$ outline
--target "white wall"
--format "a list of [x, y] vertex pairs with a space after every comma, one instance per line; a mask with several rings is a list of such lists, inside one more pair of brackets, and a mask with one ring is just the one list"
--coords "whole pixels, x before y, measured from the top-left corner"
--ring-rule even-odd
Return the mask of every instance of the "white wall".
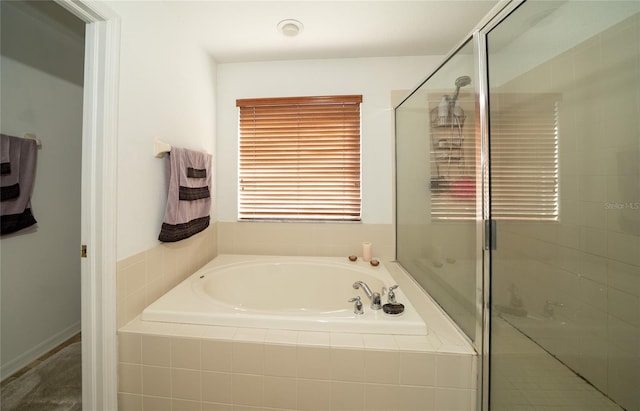
[[362, 94], [362, 222], [366, 224], [393, 224], [393, 167], [394, 149], [392, 90], [413, 89], [443, 58], [436, 56], [413, 57], [340, 59], [332, 60], [310, 60], [225, 64], [218, 65], [217, 92], [217, 216], [219, 221], [237, 221], [237, 112], [235, 101], [240, 98], [348, 94]]
[[184, 25], [173, 15], [165, 2], [127, 2], [111, 1], [106, 4], [121, 17], [119, 112], [118, 145], [118, 211], [117, 258], [120, 260], [155, 247], [163, 218], [166, 201], [165, 173], [164, 160], [153, 157], [153, 143], [157, 137], [175, 146], [206, 151], [215, 155], [215, 62], [191, 39], [186, 38]]
[[37, 171], [32, 196], [32, 208], [38, 227], [3, 236], [1, 240], [1, 346], [2, 378], [9, 375], [80, 330], [80, 207], [84, 24], [53, 3], [1, 2], [1, 47], [1, 133], [20, 136], [27, 132], [36, 134], [42, 141], [42, 149], [38, 150]]

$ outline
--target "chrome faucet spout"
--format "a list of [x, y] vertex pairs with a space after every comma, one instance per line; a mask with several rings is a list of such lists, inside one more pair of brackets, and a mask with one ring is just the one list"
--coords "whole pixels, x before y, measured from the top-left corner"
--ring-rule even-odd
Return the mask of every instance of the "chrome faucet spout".
[[382, 308], [381, 302], [381, 298], [380, 293], [376, 292], [372, 292], [370, 288], [367, 284], [362, 281], [355, 281], [352, 288], [357, 289], [362, 288], [367, 296], [371, 301], [371, 309], [378, 310]]
[[369, 299], [371, 299], [373, 295], [373, 293], [367, 284], [362, 281], [357, 281], [353, 283], [353, 288], [356, 289], [362, 288]]

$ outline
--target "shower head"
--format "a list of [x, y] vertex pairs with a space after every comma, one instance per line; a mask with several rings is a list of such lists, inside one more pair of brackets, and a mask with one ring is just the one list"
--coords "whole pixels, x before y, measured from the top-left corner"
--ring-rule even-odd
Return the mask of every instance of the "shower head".
[[468, 76], [459, 76], [455, 81], [455, 86], [458, 88], [464, 87], [470, 84], [471, 84], [471, 78]]
[[459, 93], [460, 88], [468, 85], [471, 84], [471, 78], [468, 76], [459, 76], [455, 81], [456, 90], [452, 100], [454, 102], [457, 100]]

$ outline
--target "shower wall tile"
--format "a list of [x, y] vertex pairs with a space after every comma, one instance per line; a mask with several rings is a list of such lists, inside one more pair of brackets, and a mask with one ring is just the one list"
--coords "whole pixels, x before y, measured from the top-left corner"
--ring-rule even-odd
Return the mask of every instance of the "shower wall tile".
[[117, 262], [116, 267], [117, 313], [117, 323], [118, 329], [141, 313], [143, 309], [209, 261], [217, 255], [217, 223], [214, 222], [204, 231], [189, 238], [176, 243], [161, 243], [155, 247], [124, 259]]
[[[630, 38], [640, 38], [640, 13], [603, 32], [580, 45], [542, 64], [524, 76], [514, 79], [503, 87], [504, 92], [520, 91], [521, 81], [531, 82], [525, 86], [533, 90], [545, 76], [552, 91], [562, 96], [559, 108], [560, 220], [556, 224], [536, 223], [524, 224], [512, 223], [499, 225], [498, 249], [493, 260], [494, 300], [509, 304], [509, 286], [513, 284], [520, 293], [526, 309], [532, 316], [543, 319], [545, 327], [522, 327], [522, 331], [582, 375], [626, 409], [640, 411], [640, 397], [632, 386], [640, 381], [640, 274], [640, 151], [638, 108], [640, 104], [640, 77], [640, 50]], [[547, 301], [560, 302], [551, 318], [543, 317], [543, 309]], [[554, 256], [545, 250], [556, 249]], [[563, 327], [553, 326], [560, 321]]]

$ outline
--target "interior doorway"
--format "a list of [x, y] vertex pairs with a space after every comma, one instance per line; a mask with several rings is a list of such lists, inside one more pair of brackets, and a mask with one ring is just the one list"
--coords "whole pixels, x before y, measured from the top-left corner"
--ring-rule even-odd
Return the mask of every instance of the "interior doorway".
[[[116, 183], [118, 88], [118, 67], [120, 18], [102, 3], [88, 0], [54, 0], [54, 2], [85, 23], [84, 73], [82, 142], [81, 239], [81, 244], [87, 247], [87, 256], [81, 259], [81, 319], [82, 341], [82, 409], [117, 409], [116, 321], [115, 317], [116, 297], [115, 289], [116, 241]], [[80, 244], [76, 244], [78, 256], [80, 254]], [[37, 258], [38, 250], [32, 250]], [[52, 50], [46, 53], [56, 53]]]
[[1, 2], [1, 111], [1, 133], [19, 138], [34, 137], [39, 141], [31, 200], [31, 209], [38, 224], [10, 234], [4, 233], [0, 241], [2, 254], [1, 265], [1, 347], [2, 379], [9, 377], [81, 331], [81, 265], [78, 251], [81, 235], [81, 194], [84, 61], [85, 57], [85, 23], [55, 3], [40, 1]]

